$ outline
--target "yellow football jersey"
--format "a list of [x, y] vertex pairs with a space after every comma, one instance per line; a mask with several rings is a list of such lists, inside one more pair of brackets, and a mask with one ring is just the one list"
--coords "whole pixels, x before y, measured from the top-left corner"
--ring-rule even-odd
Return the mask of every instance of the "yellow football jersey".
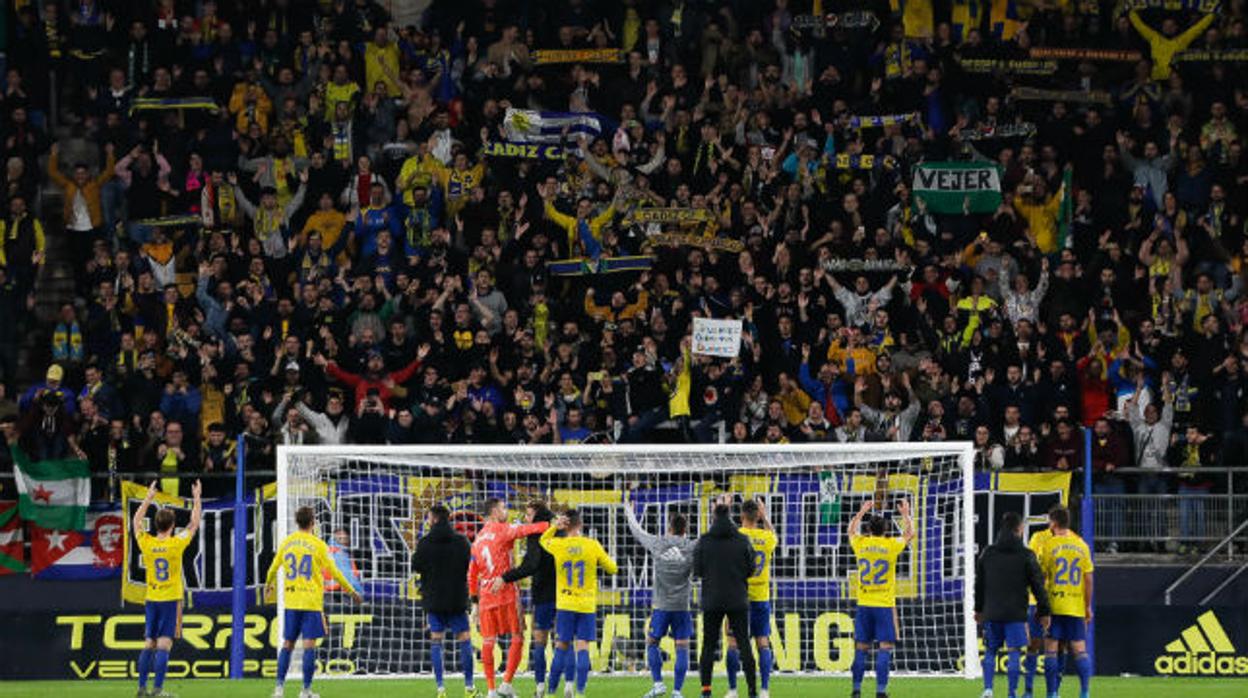
[[[1046, 528], [1032, 534], [1029, 540], [1028, 545], [1029, 549], [1035, 554], [1039, 563], [1043, 569], [1044, 560], [1043, 554], [1048, 542], [1052, 537], [1052, 533], [1050, 529]], [[1034, 595], [1029, 590], [1029, 605], [1033, 606], [1037, 603]]]
[[136, 536], [146, 574], [146, 601], [160, 602], [181, 600], [184, 593], [182, 570], [183, 553], [191, 541], [191, 537], [184, 531], [175, 535], [163, 538], [151, 535], [145, 530], [139, 529]]
[[273, 584], [280, 568], [286, 609], [318, 611], [323, 610], [325, 571], [329, 572], [342, 589], [354, 589], [354, 585], [338, 569], [328, 551], [328, 546], [316, 536], [306, 531], [297, 531], [287, 536], [279, 548], [266, 576], [266, 585]]
[[748, 580], [748, 597], [750, 601], [768, 601], [770, 597], [770, 569], [773, 553], [777, 545], [777, 539], [774, 531], [758, 528], [741, 527], [739, 531], [749, 539], [753, 548], [753, 560], [754, 564], [752, 573]]
[[1085, 591], [1089, 582], [1088, 577], [1093, 571], [1093, 564], [1088, 545], [1076, 534], [1069, 531], [1063, 534], [1051, 536], [1047, 542], [1041, 564], [1047, 590], [1054, 615], [1084, 617], [1086, 612]]
[[858, 563], [853, 586], [857, 586], [857, 601], [859, 606], [866, 607], [893, 608], [895, 604], [896, 592], [896, 560], [906, 546], [906, 541], [899, 537], [890, 537], [854, 535], [850, 537], [851, 548], [857, 557]]
[[556, 537], [557, 529], [552, 526], [545, 531], [540, 540], [542, 547], [554, 556], [556, 571], [556, 609], [581, 613], [592, 613], [596, 612], [597, 592], [597, 573], [599, 568], [609, 574], [615, 574], [618, 569], [616, 562], [610, 557], [596, 540], [582, 536]]

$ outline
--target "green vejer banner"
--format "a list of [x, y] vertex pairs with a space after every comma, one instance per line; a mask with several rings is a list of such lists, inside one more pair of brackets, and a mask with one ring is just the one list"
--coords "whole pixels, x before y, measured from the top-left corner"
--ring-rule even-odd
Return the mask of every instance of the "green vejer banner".
[[986, 213], [996, 210], [1002, 202], [1000, 172], [995, 165], [977, 162], [936, 162], [921, 164], [916, 168], [913, 181], [913, 193], [924, 201], [929, 211], [946, 214]]

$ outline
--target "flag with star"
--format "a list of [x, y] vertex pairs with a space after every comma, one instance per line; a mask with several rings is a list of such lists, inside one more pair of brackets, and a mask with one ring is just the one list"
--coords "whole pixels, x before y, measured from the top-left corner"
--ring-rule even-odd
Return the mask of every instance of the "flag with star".
[[25, 560], [24, 549], [23, 526], [18, 514], [18, 507], [17, 502], [0, 502], [0, 575], [26, 571], [27, 567]]
[[86, 526], [80, 530], [47, 529], [33, 525], [28, 528], [31, 547], [30, 573], [36, 578], [43, 580], [83, 580], [114, 579], [120, 577], [124, 548], [124, 529], [120, 510], [114, 505], [101, 504], [86, 513]]
[[33, 460], [18, 445], [14, 444], [9, 447], [13, 458], [16, 483], [19, 495], [19, 517], [39, 527], [67, 531], [76, 531], [85, 527], [86, 511], [90, 496], [89, 465], [85, 459]]

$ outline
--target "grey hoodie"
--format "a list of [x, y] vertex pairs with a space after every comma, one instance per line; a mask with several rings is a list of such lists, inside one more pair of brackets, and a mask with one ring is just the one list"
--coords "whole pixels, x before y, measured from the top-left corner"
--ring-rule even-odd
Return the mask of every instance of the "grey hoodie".
[[625, 511], [630, 529], [641, 544], [654, 558], [653, 606], [654, 610], [673, 611], [689, 611], [691, 607], [691, 578], [695, 541], [686, 537], [669, 535], [658, 536], [647, 533], [641, 526], [632, 507], [625, 505]]

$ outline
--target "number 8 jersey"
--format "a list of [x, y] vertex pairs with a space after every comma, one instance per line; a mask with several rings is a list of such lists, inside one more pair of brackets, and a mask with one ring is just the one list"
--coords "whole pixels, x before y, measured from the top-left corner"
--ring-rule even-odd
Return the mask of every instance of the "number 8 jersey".
[[157, 602], [182, 600], [183, 594], [182, 560], [184, 552], [192, 539], [184, 532], [166, 537], [153, 536], [144, 530], [139, 530], [137, 539], [146, 572], [146, 601]]
[[905, 539], [897, 537], [851, 535], [850, 540], [851, 547], [857, 558], [857, 568], [851, 575], [853, 582], [850, 587], [857, 586], [857, 603], [861, 607], [895, 608], [896, 586], [896, 560], [906, 546]]
[[272, 584], [280, 569], [282, 578], [285, 607], [290, 610], [323, 611], [323, 602], [325, 571], [344, 589], [354, 589], [354, 585], [338, 570], [329, 553], [327, 544], [307, 531], [297, 531], [287, 536], [282, 543], [267, 573], [265, 585]]

